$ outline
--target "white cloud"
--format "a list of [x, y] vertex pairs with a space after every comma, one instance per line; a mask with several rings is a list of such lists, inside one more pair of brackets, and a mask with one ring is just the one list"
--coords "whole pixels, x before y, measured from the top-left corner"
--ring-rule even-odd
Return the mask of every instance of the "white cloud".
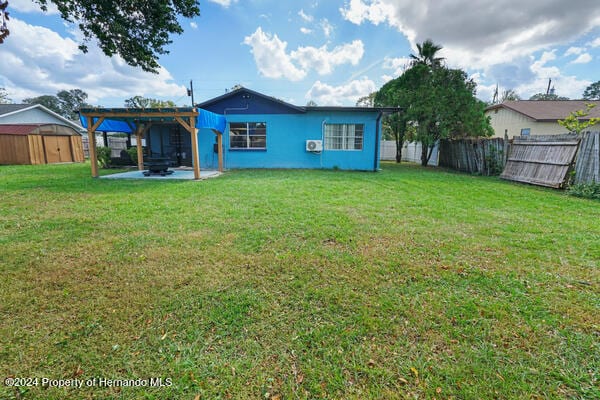
[[[15, 102], [25, 98], [48, 94], [53, 95], [64, 89], [80, 89], [88, 93], [90, 103], [97, 104], [107, 98], [127, 98], [134, 94], [175, 99], [185, 93], [185, 87], [172, 83], [172, 77], [168, 71], [161, 67], [157, 76], [129, 66], [119, 57], [107, 58], [98, 47], [88, 45], [90, 53], [84, 54], [79, 51], [77, 42], [70, 38], [61, 36], [52, 30], [43, 27], [30, 25], [16, 18], [11, 18], [11, 34], [2, 46], [2, 57], [0, 57], [0, 79]], [[122, 106], [118, 104], [102, 104], [106, 106]]]
[[450, 65], [468, 69], [474, 68], [483, 69], [495, 64], [508, 62], [541, 50], [567, 43], [600, 25], [600, 7], [590, 0], [585, 13], [572, 13], [572, 4], [565, 2], [524, 2], [520, 0], [504, 0], [474, 3], [470, 0], [458, 0], [441, 2], [434, 0], [423, 0], [416, 2], [409, 0], [351, 0], [340, 12], [345, 19], [356, 24], [367, 22], [377, 25], [385, 23], [404, 34], [415, 51], [415, 45], [429, 38], [445, 47], [440, 56], [446, 57]]
[[303, 9], [301, 9], [298, 13], [298, 14], [304, 21], [308, 22], [312, 22], [314, 19], [314, 17], [305, 13]]
[[361, 40], [356, 40], [351, 43], [335, 47], [332, 51], [328, 51], [327, 46], [323, 46], [319, 48], [311, 47], [300, 47], [291, 53], [291, 59], [295, 60], [304, 70], [314, 69], [321, 75], [330, 74], [336, 66], [348, 63], [356, 66], [364, 54], [364, 46]]
[[[382, 68], [395, 71], [392, 73], [396, 77], [402, 74], [409, 65], [411, 61], [411, 59], [407, 57], [393, 58], [385, 56], [383, 63]], [[390, 79], [386, 79], [386, 81], [388, 80]]]
[[589, 44], [593, 47], [600, 47], [600, 37], [599, 37], [595, 39]]
[[537, 93], [545, 93], [550, 78], [557, 95], [575, 99], [580, 98], [583, 91], [591, 82], [586, 80], [580, 80], [574, 76], [564, 76], [558, 67], [548, 64], [556, 59], [555, 51], [543, 52], [541, 57], [537, 60], [531, 59], [531, 70], [533, 74], [533, 78], [515, 87], [516, 92], [526, 99]]
[[[14, 10], [19, 12], [26, 13], [42, 13], [40, 5], [33, 1], [29, 0], [9, 0], [9, 6], [8, 11]], [[52, 15], [59, 14], [57, 7], [52, 3], [48, 2], [46, 14]]]
[[357, 65], [364, 53], [364, 46], [361, 40], [356, 40], [351, 43], [338, 46], [332, 50], [328, 50], [327, 45], [318, 48], [310, 46], [302, 47], [287, 53], [287, 42], [280, 40], [278, 36], [265, 33], [260, 26], [252, 35], [246, 37], [243, 43], [250, 46], [259, 72], [264, 76], [270, 78], [283, 78], [293, 81], [297, 81], [303, 79], [311, 69], [322, 75], [331, 74], [336, 66], [347, 64]]
[[239, 0], [209, 0], [210, 2], [218, 4], [226, 8], [230, 6], [232, 4], [237, 2]]
[[197, 29], [198, 27], [197, 23], [193, 21], [191, 22], [190, 23], [190, 27], [193, 29]]
[[569, 47], [565, 53], [564, 56], [577, 55], [581, 54], [584, 50], [585, 52], [585, 48], [579, 47]]
[[261, 27], [258, 27], [256, 31], [251, 35], [245, 38], [243, 43], [250, 46], [259, 72], [264, 76], [270, 78], [285, 78], [292, 81], [297, 81], [303, 79], [306, 75], [306, 71], [299, 69], [291, 62], [290, 58], [286, 52], [287, 42], [281, 41], [276, 34], [273, 35], [263, 32]]
[[375, 83], [371, 80], [365, 77], [358, 80], [354, 80], [344, 85], [338, 86], [332, 86], [317, 80], [307, 93], [305, 97], [308, 100], [314, 100], [318, 104], [323, 106], [328, 105], [334, 106], [349, 103], [355, 104], [358, 99], [371, 93], [377, 90]]
[[325, 36], [325, 37], [329, 38], [333, 32], [334, 28], [334, 26], [329, 22], [327, 18], [325, 18], [320, 21], [320, 26], [323, 31], [323, 33]]
[[310, 29], [303, 27], [300, 28], [301, 33], [306, 34], [311, 34], [313, 31]]
[[584, 64], [589, 63], [593, 59], [591, 55], [587, 53], [584, 53], [580, 55], [573, 61], [571, 62], [574, 64]]

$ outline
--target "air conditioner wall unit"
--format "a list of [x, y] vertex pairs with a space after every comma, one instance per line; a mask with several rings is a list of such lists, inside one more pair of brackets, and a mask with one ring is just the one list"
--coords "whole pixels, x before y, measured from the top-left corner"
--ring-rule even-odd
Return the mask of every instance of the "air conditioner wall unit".
[[320, 152], [324, 149], [323, 148], [322, 140], [307, 140], [306, 143], [306, 151], [309, 152]]

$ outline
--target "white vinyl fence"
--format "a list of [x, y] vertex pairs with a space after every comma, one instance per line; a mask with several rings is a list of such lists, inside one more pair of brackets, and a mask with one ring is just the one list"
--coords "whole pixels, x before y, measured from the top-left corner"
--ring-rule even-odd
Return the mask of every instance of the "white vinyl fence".
[[[417, 163], [421, 163], [421, 143], [417, 142], [405, 142], [402, 151], [402, 161], [412, 162]], [[396, 145], [395, 141], [386, 140], [381, 142], [380, 149], [380, 160], [395, 161], [396, 159]], [[428, 165], [431, 166], [438, 166], [438, 161], [439, 147], [437, 143], [432, 152]]]

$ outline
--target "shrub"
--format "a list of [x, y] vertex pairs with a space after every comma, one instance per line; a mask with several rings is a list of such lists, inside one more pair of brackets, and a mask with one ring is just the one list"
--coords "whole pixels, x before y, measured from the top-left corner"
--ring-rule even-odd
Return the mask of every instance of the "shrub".
[[137, 156], [137, 146], [133, 146], [128, 149], [127, 148], [127, 153], [128, 153], [134, 165], [137, 165], [138, 161]]
[[586, 184], [582, 183], [573, 185], [569, 187], [567, 193], [573, 196], [591, 199], [600, 200], [600, 183], [594, 183]]
[[101, 147], [97, 147], [97, 154], [98, 162], [101, 168], [109, 168], [111, 163], [111, 148], [109, 147], [99, 146]]

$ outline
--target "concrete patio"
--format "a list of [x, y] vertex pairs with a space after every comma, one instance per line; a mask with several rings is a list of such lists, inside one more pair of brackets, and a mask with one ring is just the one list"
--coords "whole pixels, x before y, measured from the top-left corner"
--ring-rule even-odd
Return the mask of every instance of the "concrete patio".
[[[144, 176], [142, 171], [138, 170], [101, 176], [104, 179], [140, 179], [149, 180], [153, 179], [170, 180], [194, 180], [194, 173], [193, 169], [185, 169], [171, 168], [172, 174], [163, 176], [159, 174], [155, 174], [148, 176]], [[212, 170], [200, 170], [200, 180], [216, 177], [222, 174], [218, 171]]]

